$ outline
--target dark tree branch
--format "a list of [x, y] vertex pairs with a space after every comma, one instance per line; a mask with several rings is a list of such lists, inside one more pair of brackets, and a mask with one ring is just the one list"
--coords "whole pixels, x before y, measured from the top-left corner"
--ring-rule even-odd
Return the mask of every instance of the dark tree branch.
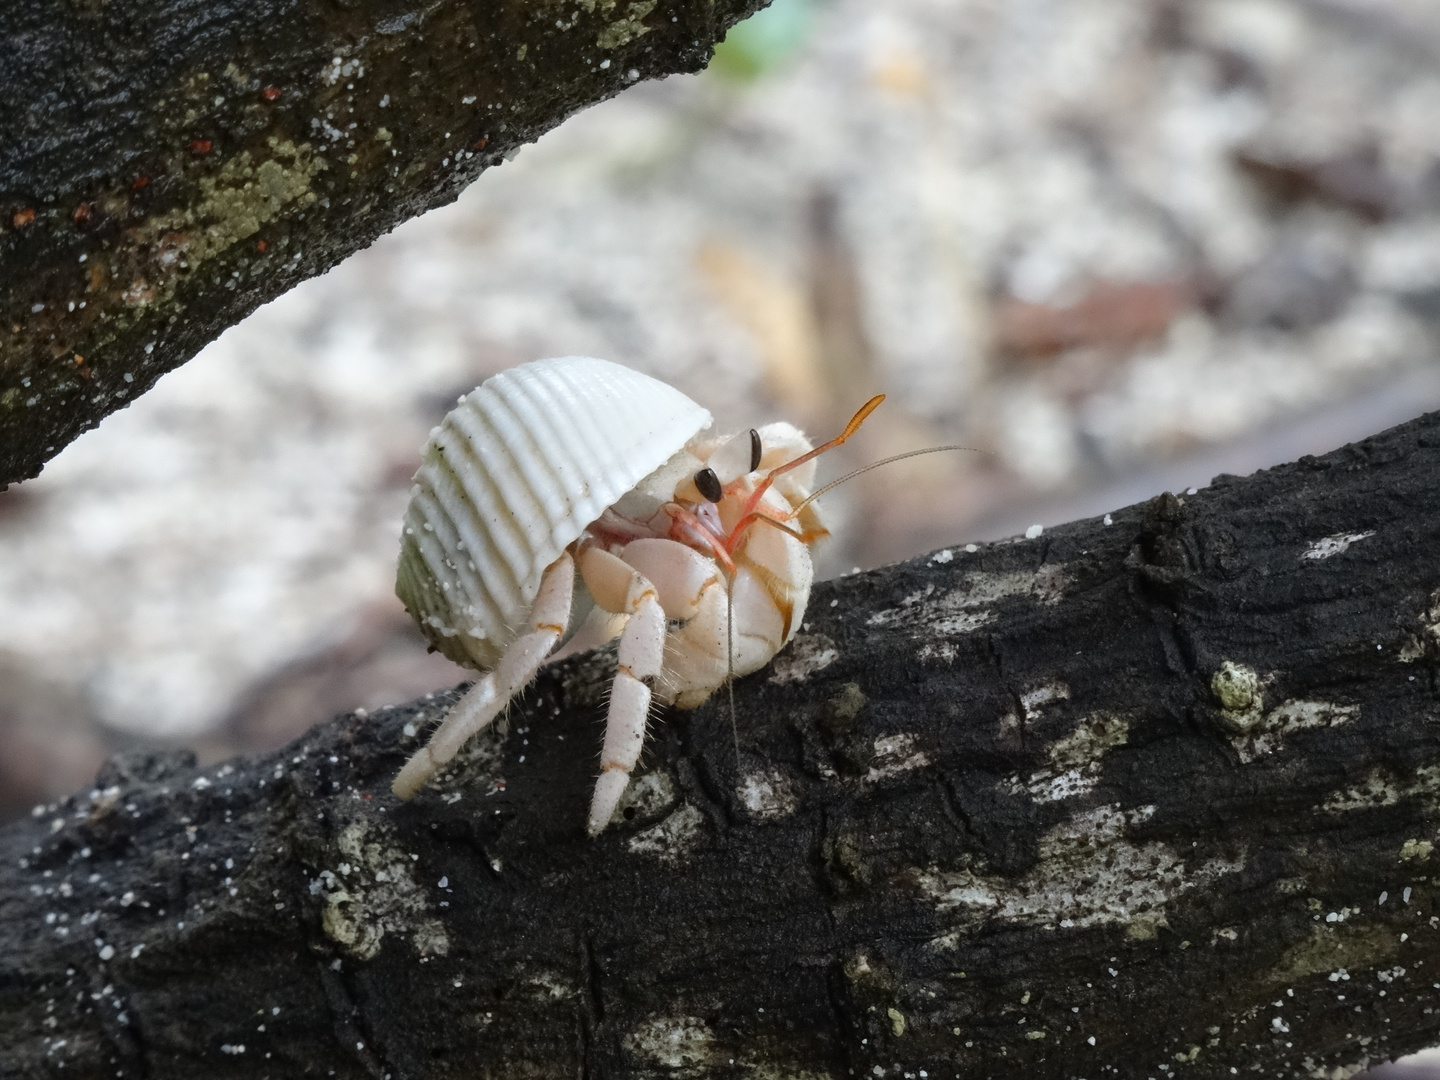
[[452, 696], [326, 724], [280, 755], [200, 771], [163, 758], [118, 760], [85, 792], [0, 834], [0, 1077], [43, 1077], [896, 1077], [1245, 1076], [1330, 1076], [1437, 1040], [1440, 960], [1434, 848], [1440, 816], [1440, 605], [1440, 413], [1325, 456], [1058, 529], [1039, 538], [948, 552], [817, 588], [804, 632], [772, 666], [738, 685], [739, 757], [723, 703], [660, 718], [624, 818], [594, 842], [582, 830], [599, 739], [606, 657], [586, 657], [544, 677], [507, 726], [479, 738], [460, 768], [408, 805], [388, 795], [390, 777]]
[[0, 280], [0, 486], [36, 475], [47, 459], [262, 303], [331, 266], [406, 219], [452, 200], [483, 171], [572, 114], [643, 78], [699, 70], [728, 27], [763, 4], [759, 0], [190, 0], [37, 0], [8, 6], [0, 49]]

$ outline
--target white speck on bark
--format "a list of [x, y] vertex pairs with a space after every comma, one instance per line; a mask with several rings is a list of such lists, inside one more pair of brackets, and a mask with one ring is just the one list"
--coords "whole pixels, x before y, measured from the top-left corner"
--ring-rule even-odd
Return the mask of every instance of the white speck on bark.
[[1058, 740], [1051, 746], [1048, 756], [1051, 768], [1064, 769], [1093, 763], [1110, 750], [1127, 742], [1129, 731], [1127, 719], [1109, 713], [1099, 713], [1082, 719], [1070, 734]]
[[409, 934], [418, 953], [446, 955], [450, 944], [442, 923], [430, 916], [427, 895], [415, 884], [406, 855], [395, 846], [382, 828], [357, 822], [346, 827], [338, 840], [339, 850], [361, 871], [343, 883], [332, 875], [322, 874], [315, 880], [326, 898], [321, 921], [326, 934], [357, 958], [369, 959], [376, 955], [387, 932]]
[[1040, 706], [1063, 700], [1070, 700], [1070, 690], [1065, 684], [1057, 682], [1040, 685], [1022, 693], [1020, 700], [1028, 720], [1038, 719]]
[[955, 928], [932, 943], [939, 947], [949, 947], [989, 920], [1065, 928], [1115, 924], [1125, 925], [1130, 938], [1149, 939], [1165, 921], [1164, 906], [1184, 893], [1243, 867], [1241, 860], [1213, 859], [1188, 870], [1182, 857], [1162, 842], [1134, 843], [1125, 836], [1129, 827], [1148, 818], [1154, 811], [1153, 805], [1123, 811], [1118, 806], [1101, 806], [1059, 824], [1041, 839], [1039, 864], [1021, 878], [1009, 879], [966, 871], [926, 871], [920, 877], [920, 887]]
[[628, 785], [616, 809], [616, 816], [613, 821], [623, 821], [634, 817], [641, 821], [656, 820], [673, 808], [680, 799], [672, 776], [662, 768], [643, 775]]
[[825, 634], [800, 634], [790, 644], [771, 664], [769, 682], [778, 685], [800, 682], [834, 662], [840, 656], [834, 642]]
[[1316, 541], [1309, 546], [1300, 557], [1306, 560], [1323, 560], [1344, 552], [1353, 544], [1375, 535], [1373, 530], [1355, 534], [1335, 534]]
[[880, 611], [870, 616], [866, 623], [873, 627], [905, 626], [927, 636], [966, 633], [986, 624], [997, 616], [987, 608], [1000, 600], [1013, 596], [1030, 596], [1042, 603], [1053, 604], [1059, 601], [1068, 578], [1062, 566], [1047, 565], [1034, 572], [1016, 571], [1001, 573], [974, 572], [962, 575], [956, 587], [937, 593], [930, 589], [918, 591], [902, 599], [898, 606]]
[[525, 986], [533, 996], [543, 1002], [566, 1000], [576, 996], [576, 989], [561, 976], [553, 972], [543, 971], [526, 979]]
[[674, 812], [654, 826], [631, 837], [627, 846], [632, 853], [655, 856], [665, 861], [678, 864], [684, 860], [700, 837], [705, 818], [699, 810], [688, 804], [683, 804]]
[[872, 782], [889, 778], [899, 774], [929, 765], [932, 761], [926, 753], [915, 749], [915, 737], [909, 733], [878, 737], [874, 743], [875, 761], [867, 773], [867, 780]]
[[737, 789], [740, 802], [753, 817], [763, 820], [773, 820], [788, 816], [798, 808], [799, 802], [789, 778], [780, 770], [746, 773]]
[[1337, 704], [1319, 701], [1298, 701], [1290, 700], [1267, 713], [1249, 734], [1235, 734], [1231, 740], [1243, 764], [1248, 764], [1281, 748], [1286, 735], [1303, 730], [1339, 726], [1355, 719], [1359, 714], [1358, 706]]
[[1098, 769], [1092, 767], [1085, 769], [1071, 769], [1053, 777], [1047, 774], [1039, 774], [1028, 784], [1028, 791], [1037, 802], [1053, 802], [1075, 797], [1092, 790], [1098, 780]]
[[664, 1067], [675, 1069], [703, 1065], [709, 1061], [715, 1038], [706, 1022], [698, 1017], [682, 1016], [678, 1017], [658, 1017], [645, 1021], [624, 1037], [623, 1044], [630, 1053]]
[[918, 659], [922, 662], [938, 660], [948, 664], [952, 662], [959, 653], [952, 642], [943, 640], [936, 643], [928, 643], [922, 646], [917, 655]]
[[1321, 809], [1328, 812], [1338, 813], [1393, 805], [1402, 799], [1418, 796], [1428, 798], [1434, 803], [1440, 798], [1440, 767], [1425, 766], [1416, 770], [1413, 778], [1401, 781], [1380, 769], [1371, 770], [1359, 783], [1338, 791], [1323, 803]]
[[1074, 797], [1091, 790], [1099, 779], [1101, 758], [1112, 749], [1128, 742], [1128, 722], [1122, 717], [1111, 714], [1101, 713], [1083, 719], [1070, 734], [1056, 741], [1048, 753], [1049, 767], [1036, 772], [1024, 783], [1032, 798], [1042, 802], [1052, 802]]

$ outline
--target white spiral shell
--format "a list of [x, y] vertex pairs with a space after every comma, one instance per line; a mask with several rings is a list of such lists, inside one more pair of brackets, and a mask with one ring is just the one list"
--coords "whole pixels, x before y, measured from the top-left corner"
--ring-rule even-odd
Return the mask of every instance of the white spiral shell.
[[395, 591], [433, 645], [453, 661], [482, 671], [493, 668], [535, 600], [543, 570], [605, 510], [684, 447], [693, 436], [711, 423], [710, 413], [678, 391], [657, 380], [614, 363], [584, 356], [533, 361], [493, 376], [462, 400], [430, 435], [405, 517]]

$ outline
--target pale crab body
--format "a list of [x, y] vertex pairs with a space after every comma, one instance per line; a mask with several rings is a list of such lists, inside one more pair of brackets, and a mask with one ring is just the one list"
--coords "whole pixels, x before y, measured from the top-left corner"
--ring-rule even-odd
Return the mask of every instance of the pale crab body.
[[[408, 799], [477, 732], [492, 721], [546, 661], [621, 637], [601, 763], [587, 827], [594, 836], [609, 822], [640, 754], [652, 698], [689, 708], [701, 704], [730, 677], [759, 670], [792, 638], [802, 619], [813, 575], [808, 545], [826, 533], [808, 496], [814, 473], [811, 445], [797, 429], [781, 422], [726, 439], [705, 438], [710, 413], [664, 383], [605, 360], [570, 357], [537, 361], [496, 375], [462, 400], [431, 435], [406, 514], [396, 591], [436, 650], [484, 673], [397, 777], [392, 790]], [[581, 604], [573, 603], [578, 567]]]

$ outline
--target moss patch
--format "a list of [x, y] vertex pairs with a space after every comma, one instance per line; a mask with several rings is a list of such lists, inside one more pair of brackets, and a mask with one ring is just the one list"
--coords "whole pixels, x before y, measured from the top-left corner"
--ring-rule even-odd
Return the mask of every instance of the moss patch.
[[633, 40], [649, 32], [649, 27], [644, 25], [643, 21], [656, 6], [656, 0], [635, 0], [627, 6], [625, 17], [610, 23], [597, 37], [597, 46], [604, 50], [618, 49]]
[[317, 200], [310, 186], [314, 177], [328, 167], [324, 159], [314, 154], [311, 146], [273, 137], [267, 141], [273, 157], [257, 163], [248, 150], [240, 152], [214, 175], [202, 178], [197, 185], [199, 197], [193, 206], [157, 219], [147, 227], [162, 244], [166, 237], [191, 267], [258, 233], [265, 224], [276, 220], [290, 204], [309, 205]]

